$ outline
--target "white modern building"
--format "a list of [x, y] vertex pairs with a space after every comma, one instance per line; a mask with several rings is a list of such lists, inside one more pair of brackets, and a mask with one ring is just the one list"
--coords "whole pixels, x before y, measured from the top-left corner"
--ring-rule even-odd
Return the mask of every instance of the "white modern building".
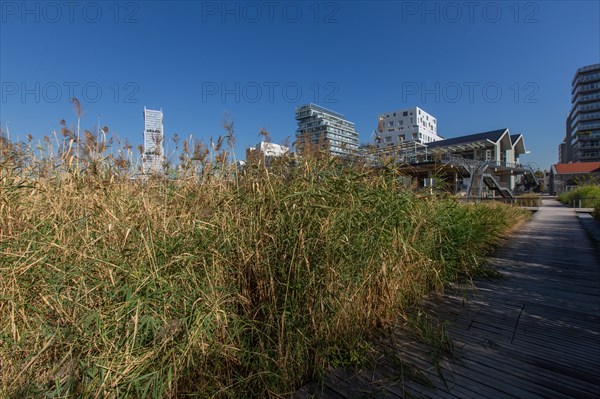
[[163, 114], [162, 110], [151, 110], [144, 107], [144, 149], [142, 157], [143, 174], [160, 174], [164, 173], [164, 163], [165, 159], [164, 152], [164, 139], [163, 118]]
[[378, 119], [378, 126], [375, 138], [375, 145], [379, 148], [398, 146], [405, 143], [414, 142], [425, 144], [444, 139], [437, 134], [437, 119], [418, 107], [413, 107], [392, 112], [381, 114]]
[[249, 147], [246, 151], [246, 160], [255, 159], [264, 161], [266, 166], [270, 166], [273, 159], [281, 157], [289, 153], [289, 147], [269, 142], [262, 141], [254, 147]]
[[302, 154], [305, 139], [311, 144], [321, 146], [332, 155], [339, 156], [346, 156], [356, 154], [358, 150], [359, 135], [353, 123], [345, 119], [344, 115], [320, 106], [312, 103], [296, 108], [296, 119], [298, 122], [298, 128], [296, 131], [298, 153]]

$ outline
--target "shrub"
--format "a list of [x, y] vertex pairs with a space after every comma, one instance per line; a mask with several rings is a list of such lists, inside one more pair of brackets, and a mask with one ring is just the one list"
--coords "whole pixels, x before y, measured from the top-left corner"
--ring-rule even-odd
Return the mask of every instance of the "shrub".
[[570, 191], [564, 192], [560, 194], [558, 198], [560, 202], [566, 205], [570, 206], [574, 206], [588, 208], [594, 207], [600, 199], [600, 186], [596, 185], [582, 185]]

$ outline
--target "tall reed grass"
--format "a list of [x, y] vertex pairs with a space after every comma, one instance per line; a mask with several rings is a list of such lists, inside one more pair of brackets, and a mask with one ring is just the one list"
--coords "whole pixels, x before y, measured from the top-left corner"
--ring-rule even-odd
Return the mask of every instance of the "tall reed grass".
[[199, 397], [283, 397], [331, 364], [350, 364], [359, 360], [372, 335], [389, 322], [407, 316], [409, 308], [426, 294], [474, 270], [496, 241], [526, 216], [520, 209], [499, 204], [463, 204], [446, 195], [420, 193], [390, 165], [375, 169], [348, 164], [323, 156], [306, 156], [298, 161], [283, 160], [267, 170], [260, 162], [250, 163], [242, 172], [232, 169], [223, 150], [188, 142], [174, 179], [158, 178], [132, 180], [129, 175], [135, 169], [128, 157], [106, 156], [107, 146], [89, 139], [90, 146], [77, 145], [73, 136], [51, 151], [47, 145], [0, 143], [0, 397], [172, 398], [188, 395]]

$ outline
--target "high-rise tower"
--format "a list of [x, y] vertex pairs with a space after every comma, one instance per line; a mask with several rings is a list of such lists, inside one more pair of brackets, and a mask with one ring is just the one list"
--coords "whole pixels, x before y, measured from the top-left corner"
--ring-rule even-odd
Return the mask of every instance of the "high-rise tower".
[[164, 173], [164, 160], [165, 162], [164, 149], [163, 114], [162, 110], [151, 110], [144, 107], [144, 149], [142, 159], [143, 173], [147, 175], [154, 174], [160, 174]]

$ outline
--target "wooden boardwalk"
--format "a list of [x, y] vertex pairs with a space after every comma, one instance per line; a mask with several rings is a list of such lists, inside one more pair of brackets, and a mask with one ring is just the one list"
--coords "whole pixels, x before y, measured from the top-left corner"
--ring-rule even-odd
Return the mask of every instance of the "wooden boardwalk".
[[312, 382], [294, 394], [294, 398], [387, 398], [410, 397], [445, 398], [600, 398], [600, 268], [598, 252], [581, 227], [573, 210], [564, 207], [554, 200], [544, 200], [543, 205], [530, 221], [517, 233], [490, 259], [490, 264], [504, 275], [502, 279], [476, 281], [476, 289], [448, 292], [429, 301], [428, 308], [443, 320], [447, 320], [447, 331], [454, 344], [453, 356], [434, 362], [428, 347], [405, 334], [401, 328], [380, 341], [373, 365], [357, 371], [329, 370], [321, 383]]

